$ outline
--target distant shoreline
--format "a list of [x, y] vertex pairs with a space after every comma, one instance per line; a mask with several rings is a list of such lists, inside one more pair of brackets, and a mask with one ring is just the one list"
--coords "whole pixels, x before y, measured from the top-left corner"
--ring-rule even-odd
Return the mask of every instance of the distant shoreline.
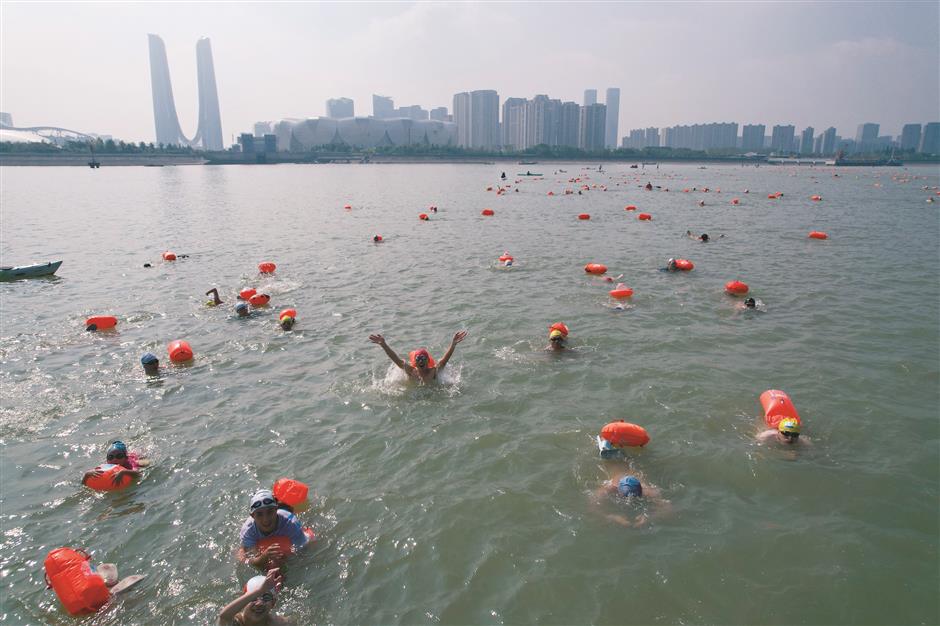
[[[302, 154], [280, 153], [261, 155], [261, 159], [247, 160], [243, 155], [230, 153], [208, 154], [96, 154], [94, 158], [103, 167], [126, 166], [148, 166], [153, 167], [191, 165], [254, 165], [301, 164], [445, 164], [499, 164], [530, 168], [534, 165], [553, 163], [616, 163], [641, 164], [645, 163], [734, 164], [758, 164], [770, 167], [776, 165], [743, 157], [697, 157], [693, 158], [663, 157], [647, 160], [619, 156], [570, 158], [534, 156], [530, 157], [510, 156], [390, 155], [368, 155], [368, 161], [362, 162], [362, 154]], [[0, 166], [56, 166], [87, 167], [92, 158], [91, 154], [69, 153], [0, 153]], [[903, 166], [940, 163], [940, 158], [906, 161]], [[520, 164], [519, 160], [533, 160], [532, 164]], [[832, 167], [816, 163], [817, 167]]]

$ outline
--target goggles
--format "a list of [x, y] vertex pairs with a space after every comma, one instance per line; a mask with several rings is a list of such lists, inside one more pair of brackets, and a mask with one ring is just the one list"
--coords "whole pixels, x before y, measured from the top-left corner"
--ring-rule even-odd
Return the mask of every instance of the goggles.
[[119, 460], [127, 458], [126, 452], [120, 451], [115, 451], [111, 452], [108, 452], [106, 456], [107, 460]]
[[266, 497], [265, 498], [259, 499], [251, 503], [250, 510], [253, 512], [262, 508], [271, 507], [276, 507], [277, 503], [275, 499]]

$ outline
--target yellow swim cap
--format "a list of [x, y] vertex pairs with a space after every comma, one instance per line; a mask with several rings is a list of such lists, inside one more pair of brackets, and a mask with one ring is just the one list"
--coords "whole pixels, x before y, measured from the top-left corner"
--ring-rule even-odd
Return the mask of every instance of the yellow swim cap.
[[564, 335], [561, 331], [556, 329], [551, 331], [549, 337], [550, 339], [561, 338], [563, 339]]
[[783, 433], [787, 433], [800, 434], [800, 425], [799, 421], [794, 418], [787, 418], [779, 421], [778, 428], [779, 432]]

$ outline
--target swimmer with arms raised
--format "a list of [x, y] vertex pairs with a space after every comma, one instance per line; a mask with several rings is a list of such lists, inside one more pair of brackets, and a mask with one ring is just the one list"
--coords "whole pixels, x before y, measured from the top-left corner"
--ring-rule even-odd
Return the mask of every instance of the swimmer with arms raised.
[[276, 616], [273, 612], [277, 599], [277, 594], [282, 584], [283, 577], [278, 567], [268, 571], [266, 575], [253, 577], [246, 585], [244, 594], [224, 607], [218, 618], [218, 625], [259, 626], [290, 624], [284, 617]]
[[387, 344], [382, 334], [374, 334], [369, 336], [370, 341], [381, 346], [390, 359], [412, 379], [425, 383], [436, 380], [438, 374], [446, 365], [454, 352], [456, 345], [462, 341], [467, 335], [467, 330], [461, 330], [454, 334], [452, 341], [445, 355], [434, 366], [430, 362], [430, 356], [427, 350], [422, 348], [413, 352], [413, 364], [404, 362]]
[[639, 472], [634, 471], [620, 474], [605, 482], [594, 493], [594, 506], [600, 506], [603, 496], [611, 496], [633, 502], [641, 501], [646, 504], [645, 510], [632, 519], [624, 515], [618, 514], [606, 514], [606, 518], [626, 527], [641, 528], [652, 520], [663, 516], [671, 511], [671, 503], [663, 498], [660, 489], [647, 481]]

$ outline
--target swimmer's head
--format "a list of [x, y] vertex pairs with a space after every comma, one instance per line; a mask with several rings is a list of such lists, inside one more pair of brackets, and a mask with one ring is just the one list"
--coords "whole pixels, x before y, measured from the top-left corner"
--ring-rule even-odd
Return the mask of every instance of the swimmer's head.
[[143, 366], [147, 366], [158, 365], [159, 363], [157, 356], [152, 353], [148, 352], [141, 357], [140, 361]]
[[414, 356], [414, 362], [416, 366], [420, 368], [424, 368], [428, 366], [430, 356], [427, 350], [422, 348], [415, 351]]
[[789, 443], [793, 443], [797, 441], [800, 435], [800, 422], [794, 418], [787, 418], [780, 421], [778, 425], [778, 431], [783, 438]]
[[618, 491], [622, 497], [638, 497], [642, 496], [642, 487], [639, 479], [631, 475], [623, 477], [619, 482]]
[[241, 303], [236, 304], [235, 309], [236, 314], [241, 317], [249, 316], [249, 311], [248, 304], [244, 302], [239, 302]]
[[709, 237], [708, 234], [704, 233], [701, 235], [701, 239], [703, 242], [707, 242], [709, 241]]
[[666, 267], [671, 270], [676, 268], [676, 260], [673, 258], [669, 258], [667, 261]]
[[285, 315], [279, 321], [280, 325], [283, 330], [291, 330], [296, 320], [292, 316]]
[[551, 342], [559, 343], [564, 341], [564, 336], [563, 331], [556, 329], [550, 331], [549, 338]]
[[[276, 588], [271, 588], [260, 595], [245, 608], [252, 613], [261, 615], [266, 613], [275, 605], [277, 598], [277, 592]], [[266, 578], [264, 575], [259, 575], [249, 579], [245, 586], [245, 594], [254, 592], [262, 588]]]
[[126, 444], [119, 440], [112, 442], [106, 452], [106, 457], [108, 461], [121, 461], [127, 458], [128, 450]]
[[756, 302], [754, 298], [747, 298], [744, 302], [745, 307], [748, 308], [756, 308]]
[[267, 509], [277, 509], [277, 501], [271, 490], [265, 489], [260, 489], [251, 496], [249, 508], [253, 516], [255, 512]]

